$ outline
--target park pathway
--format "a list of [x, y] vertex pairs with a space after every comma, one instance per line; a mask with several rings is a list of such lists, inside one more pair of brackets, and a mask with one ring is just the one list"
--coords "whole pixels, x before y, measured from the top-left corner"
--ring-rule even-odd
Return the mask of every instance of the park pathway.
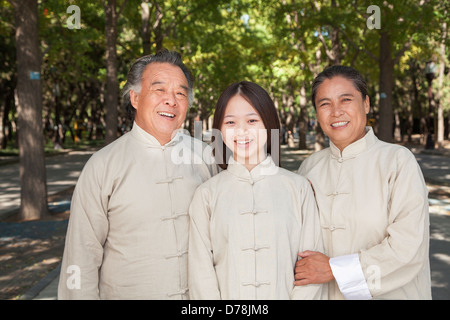
[[[65, 190], [75, 185], [79, 175], [85, 163], [94, 152], [94, 150], [86, 150], [84, 151], [71, 151], [58, 155], [51, 156], [46, 158], [46, 164], [47, 186], [49, 196], [61, 191]], [[18, 159], [10, 157], [2, 157], [0, 161], [0, 220], [18, 209], [20, 205], [20, 191], [19, 168]]]

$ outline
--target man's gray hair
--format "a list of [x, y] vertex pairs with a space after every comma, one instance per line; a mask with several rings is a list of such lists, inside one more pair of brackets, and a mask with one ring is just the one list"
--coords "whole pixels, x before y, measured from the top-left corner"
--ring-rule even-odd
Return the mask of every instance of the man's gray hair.
[[192, 74], [182, 61], [181, 55], [177, 52], [164, 49], [153, 55], [146, 55], [136, 60], [133, 64], [127, 76], [127, 81], [123, 89], [123, 105], [130, 119], [134, 120], [136, 110], [132, 105], [130, 99], [130, 89], [137, 93], [140, 93], [142, 81], [142, 76], [148, 64], [155, 63], [155, 62], [162, 63], [168, 63], [179, 67], [183, 72], [186, 77], [188, 84], [188, 99], [189, 107], [191, 107], [193, 102], [193, 86], [194, 82]]

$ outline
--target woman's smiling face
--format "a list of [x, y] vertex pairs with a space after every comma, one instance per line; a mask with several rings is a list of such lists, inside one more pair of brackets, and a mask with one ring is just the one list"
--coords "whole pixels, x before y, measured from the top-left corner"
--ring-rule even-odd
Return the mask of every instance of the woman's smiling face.
[[226, 107], [221, 127], [221, 131], [224, 143], [233, 153], [234, 159], [245, 166], [249, 171], [266, 158], [266, 153], [267, 131], [259, 114], [247, 100], [238, 94], [230, 99]]
[[363, 99], [361, 93], [353, 85], [352, 81], [340, 76], [336, 76], [332, 78], [324, 80], [318, 89], [315, 99], [317, 118], [323, 131], [338, 148], [342, 151], [350, 144], [360, 139], [365, 136], [366, 116], [370, 109], [369, 97], [367, 96]]

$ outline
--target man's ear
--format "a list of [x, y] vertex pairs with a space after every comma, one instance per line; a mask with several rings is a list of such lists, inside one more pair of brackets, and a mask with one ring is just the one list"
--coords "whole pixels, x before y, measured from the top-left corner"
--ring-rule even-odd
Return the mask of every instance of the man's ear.
[[135, 90], [130, 90], [129, 92], [131, 105], [137, 110], [138, 102], [139, 98], [139, 94], [134, 91]]
[[370, 100], [368, 95], [366, 95], [366, 98], [364, 102], [365, 113], [368, 114], [370, 110]]

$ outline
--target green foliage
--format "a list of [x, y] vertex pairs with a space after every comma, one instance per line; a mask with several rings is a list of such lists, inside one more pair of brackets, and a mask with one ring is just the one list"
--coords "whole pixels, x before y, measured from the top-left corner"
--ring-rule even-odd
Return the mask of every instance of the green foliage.
[[[410, 94], [412, 87], [411, 61], [419, 65], [415, 70], [422, 108], [426, 108], [426, 83], [422, 71], [426, 61], [436, 54], [442, 37], [442, 24], [448, 17], [448, 1], [426, 0], [420, 7], [415, 0], [392, 1], [376, 0], [357, 1], [261, 0], [159, 0], [116, 0], [119, 8], [126, 1], [120, 16], [117, 29], [118, 80], [122, 89], [131, 63], [143, 54], [142, 3], [148, 6], [150, 14], [149, 42], [153, 53], [160, 46], [181, 52], [186, 63], [192, 70], [196, 80], [194, 109], [190, 111], [204, 119], [212, 114], [218, 97], [225, 87], [235, 81], [248, 80], [256, 82], [265, 88], [278, 103], [281, 113], [288, 112], [297, 120], [301, 103], [301, 88], [305, 89], [309, 118], [314, 114], [309, 99], [310, 85], [315, 75], [328, 65], [337, 62], [353, 66], [361, 71], [369, 81], [371, 99], [376, 103], [379, 73], [379, 40], [381, 32], [388, 32], [392, 45], [392, 56], [402, 53], [395, 67], [396, 89], [397, 96]], [[105, 15], [102, 1], [74, 0], [70, 1], [47, 0], [39, 2], [39, 28], [42, 53], [42, 67], [44, 118], [50, 128], [62, 124], [67, 132], [72, 132], [75, 121], [101, 126], [104, 117], [103, 98], [105, 87]], [[0, 0], [0, 44], [2, 48], [0, 55], [1, 88], [14, 88], [15, 82], [14, 16], [12, 7], [7, 0]], [[72, 4], [79, 6], [81, 13], [81, 29], [67, 28], [67, 7]], [[381, 11], [381, 28], [371, 30], [366, 26], [369, 5], [377, 5]], [[442, 102], [448, 116], [448, 76], [445, 76]], [[13, 104], [6, 109], [5, 123], [14, 122], [15, 110]], [[406, 110], [401, 102], [395, 102], [394, 108]], [[2, 90], [2, 97], [5, 102], [9, 90]], [[50, 139], [52, 129], [45, 132]]]

